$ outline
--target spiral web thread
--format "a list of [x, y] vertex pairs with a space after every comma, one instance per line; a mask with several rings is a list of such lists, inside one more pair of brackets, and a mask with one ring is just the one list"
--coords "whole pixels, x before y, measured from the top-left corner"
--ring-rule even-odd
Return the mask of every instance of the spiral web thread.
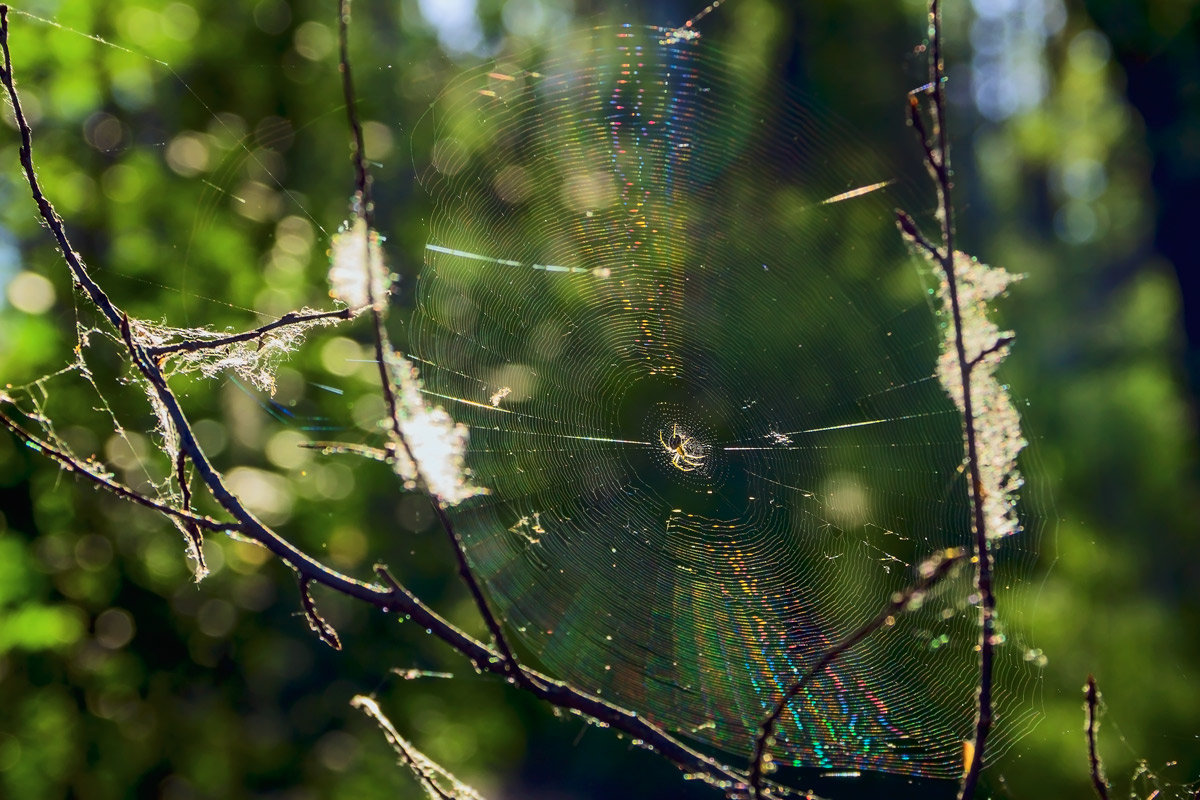
[[[912, 565], [942, 548], [967, 542], [969, 511], [961, 475], [961, 418], [935, 378], [938, 326], [891, 221], [886, 176], [866, 156], [846, 161], [847, 141], [813, 111], [755, 83], [758, 71], [692, 37], [661, 29], [624, 26], [578, 32], [538, 60], [504, 62], [469, 75], [449, 90], [436, 112], [425, 184], [436, 206], [412, 334], [426, 388], [472, 429], [466, 465], [488, 493], [452, 510], [474, 566], [515, 637], [560, 676], [734, 755], [747, 754], [767, 708], [832, 644], [912, 579]], [[784, 764], [956, 778], [971, 726], [976, 625], [967, 576], [960, 576], [889, 630], [843, 658], [801, 696], [781, 721], [777, 749]], [[1034, 716], [1027, 697], [1036, 672], [1016, 646], [1003, 648], [1002, 714], [1011, 740]]]

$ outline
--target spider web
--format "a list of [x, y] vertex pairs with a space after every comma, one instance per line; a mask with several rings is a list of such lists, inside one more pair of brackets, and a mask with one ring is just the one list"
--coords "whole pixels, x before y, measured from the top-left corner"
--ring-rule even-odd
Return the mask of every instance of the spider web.
[[[588, 30], [564, 40], [543, 59], [514, 60], [468, 74], [447, 92], [431, 121], [436, 135], [424, 184], [437, 205], [412, 342], [428, 392], [471, 429], [469, 466], [488, 493], [451, 510], [476, 568], [513, 633], [558, 675], [727, 752], [745, 755], [769, 706], [823, 651], [913, 580], [913, 565], [949, 544], [966, 544], [968, 509], [961, 479], [960, 417], [933, 375], [939, 336], [925, 293], [891, 223], [887, 172], [868, 156], [848, 160], [841, 140], [855, 138], [827, 118], [761, 84], [762, 66], [673, 30], [627, 27]], [[800, 765], [954, 777], [974, 711], [976, 614], [966, 576], [840, 661], [788, 712], [775, 751]], [[203, 268], [232, 256], [207, 227], [223, 203], [243, 203], [235, 173], [249, 162], [265, 183], [279, 183], [229, 118], [206, 110], [213, 124], [203, 140], [238, 157], [190, 179], [203, 194], [176, 286], [161, 286], [180, 325], [197, 311], [245, 312], [224, 300]], [[49, 385], [80, 379], [102, 400], [82, 347], [63, 371], [10, 391], [52, 443], [72, 449], [50, 424]], [[239, 371], [249, 383], [270, 384], [281, 351], [253, 348], [177, 364], [179, 372]], [[1001, 731], [1012, 738], [1026, 726], [1031, 675], [1020, 649], [1008, 648], [1010, 710]], [[148, 343], [218, 335], [161, 321], [139, 326]], [[140, 461], [141, 489], [176, 503], [170, 472]], [[292, 237], [308, 247], [327, 233], [300, 203]], [[140, 441], [102, 401], [97, 413], [133, 453]], [[75, 331], [81, 345], [100, 332], [85, 309]], [[107, 348], [121, 346], [110, 335], [93, 337]]]
[[[624, 25], [580, 31], [546, 50], [470, 72], [447, 91], [417, 138], [433, 145], [415, 158], [435, 207], [411, 337], [426, 387], [472, 430], [466, 465], [487, 492], [450, 510], [488, 595], [517, 639], [558, 676], [731, 754], [747, 756], [766, 711], [822, 654], [913, 580], [915, 564], [948, 546], [968, 545], [969, 511], [962, 475], [961, 417], [934, 377], [939, 323], [893, 224], [888, 175], [869, 153], [846, 159], [851, 133], [762, 79], [763, 65], [740, 53], [722, 53], [692, 32]], [[966, 574], [830, 667], [787, 711], [776, 739], [784, 764], [957, 778], [973, 723], [978, 627]], [[1032, 716], [1027, 697], [1034, 671], [1017, 647], [1001, 648], [1006, 736], [1017, 736]]]

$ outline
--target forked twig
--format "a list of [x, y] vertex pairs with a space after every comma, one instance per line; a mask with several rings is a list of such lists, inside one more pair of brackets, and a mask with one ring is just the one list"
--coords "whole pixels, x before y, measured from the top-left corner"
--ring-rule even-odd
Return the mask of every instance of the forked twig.
[[907, 610], [915, 598], [927, 592], [945, 578], [967, 556], [964, 550], [956, 549], [937, 556], [921, 565], [921, 578], [903, 591], [894, 594], [887, 605], [873, 618], [832, 646], [784, 693], [760, 726], [750, 766], [749, 779], [752, 799], [759, 800], [763, 797], [763, 780], [770, 757], [768, 750], [776, 724], [789, 705], [809, 684], [842, 655], [876, 631], [894, 622], [895, 616]]
[[335, 650], [341, 650], [342, 646], [340, 638], [333, 627], [319, 612], [311, 594], [311, 587], [312, 579], [302, 576], [299, 587], [302, 604], [306, 618], [311, 628], [318, 636], [324, 642]]
[[[194, 522], [181, 520], [179, 525], [188, 539], [197, 564], [196, 575], [198, 579], [207, 575], [208, 569], [203, 550], [203, 538], [198, 526]], [[183, 449], [176, 450], [174, 462], [176, 473], [176, 479], [180, 489], [182, 506], [190, 509], [192, 502], [191, 488], [187, 473], [187, 457]]]

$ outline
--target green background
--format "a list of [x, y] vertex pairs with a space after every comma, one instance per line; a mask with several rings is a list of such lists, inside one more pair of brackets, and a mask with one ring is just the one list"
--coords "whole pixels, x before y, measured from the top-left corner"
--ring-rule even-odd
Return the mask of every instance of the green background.
[[[1000, 319], [1019, 339], [1003, 373], [1019, 400], [1030, 447], [1023, 463], [1041, 560], [1034, 578], [1006, 596], [1033, 617], [1028, 634], [1045, 653], [1041, 724], [988, 771], [992, 797], [1088, 797], [1080, 686], [1094, 672], [1107, 703], [1100, 747], [1118, 794], [1180, 796], [1200, 773], [1196, 410], [1189, 366], [1196, 363], [1179, 282], [1189, 283], [1185, 204], [1199, 173], [1196, 7], [1186, 2], [949, 4], [946, 27], [962, 249], [1026, 277], [1000, 305]], [[318, 590], [317, 597], [346, 644], [341, 654], [321, 646], [299, 615], [293, 576], [249, 545], [209, 538], [210, 579], [193, 584], [177, 533], [155, 516], [84, 488], [8, 437], [0, 437], [0, 797], [419, 797], [373, 726], [347, 705], [354, 693], [375, 691], [400, 730], [434, 758], [491, 797], [717, 796], [610, 733], [558, 716], [485, 677], [423, 632]], [[332, 3], [33, 3], [24, 9], [136, 52], [119, 49], [12, 14], [12, 48], [44, 186], [95, 273], [131, 313], [180, 325], [254, 326], [256, 316], [325, 303], [324, 252], [353, 188], [335, 60]], [[216, 461], [262, 491], [264, 516], [336, 567], [364, 576], [375, 559], [389, 562], [416, 592], [472, 631], [480, 627], [423, 503], [398, 496], [388, 472], [295, 454], [300, 428], [334, 423], [370, 429], [378, 415], [369, 365], [346, 366], [367, 354], [362, 324], [316, 335], [279, 372], [275, 396], [225, 380], [178, 379]], [[396, 270], [411, 278], [428, 231], [428, 202], [412, 182], [411, 131], [448, 81], [482, 59], [462, 44], [473, 28], [513, 49], [568, 30], [574, 18], [679, 23], [699, 7], [592, 7], [484, 0], [464, 29], [437, 28], [416, 3], [357, 3], [353, 51], [372, 160], [379, 162], [380, 225]], [[928, 204], [915, 141], [903, 127], [905, 92], [924, 81], [920, 3], [730, 0], [700, 25], [728, 47], [763, 47], [779, 75], [843, 117]], [[18, 172], [12, 124], [0, 141], [0, 383], [23, 386], [73, 360], [74, 323], [99, 324], [73, 293]], [[47, 410], [77, 453], [97, 453], [133, 484], [163, 477], [139, 390], [117, 385], [119, 349], [96, 338], [89, 363], [134, 447], [121, 443], [95, 392], [75, 374], [47, 382]], [[865, 778], [818, 783], [826, 797], [945, 796], [954, 788]], [[997, 49], [998, 28], [980, 23], [1004, 11], [1023, 33]], [[400, 679], [391, 668], [453, 671], [457, 678]], [[972, 87], [993, 78], [1001, 87], [978, 101]], [[999, 110], [989, 98], [1011, 88], [1017, 99]], [[397, 312], [394, 335], [404, 344], [405, 314]], [[1017, 91], [1044, 79], [1045, 97]]]

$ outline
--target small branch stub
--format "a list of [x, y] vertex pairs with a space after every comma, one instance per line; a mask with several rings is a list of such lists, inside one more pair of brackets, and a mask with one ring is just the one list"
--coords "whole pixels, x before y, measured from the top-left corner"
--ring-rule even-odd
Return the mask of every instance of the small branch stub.
[[1099, 726], [1098, 713], [1099, 698], [1097, 686], [1094, 676], [1089, 674], [1085, 688], [1085, 708], [1086, 736], [1088, 752], [1090, 777], [1098, 797], [1102, 800], [1109, 800], [1108, 785], [1098, 753], [1096, 737]]
[[329, 646], [336, 650], [342, 650], [340, 638], [335, 630], [320, 614], [312, 597], [310, 589], [311, 580], [303, 577], [300, 581], [300, 593], [305, 616], [312, 630], [317, 633], [318, 637]]

